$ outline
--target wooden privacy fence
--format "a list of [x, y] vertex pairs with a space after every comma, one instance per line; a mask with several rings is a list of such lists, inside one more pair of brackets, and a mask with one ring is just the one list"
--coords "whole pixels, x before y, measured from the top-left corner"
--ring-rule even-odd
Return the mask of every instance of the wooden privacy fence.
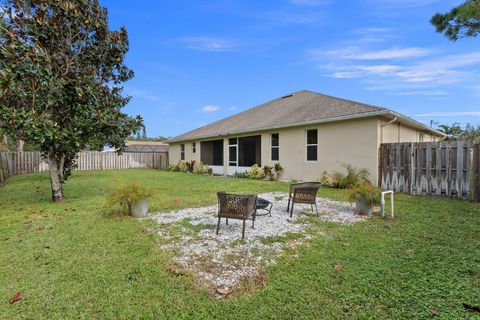
[[[156, 153], [123, 153], [121, 156], [114, 152], [79, 152], [76, 164], [76, 170], [98, 170], [119, 169], [142, 168], [147, 168], [164, 169], [168, 167], [168, 152]], [[43, 159], [40, 152], [28, 152], [12, 153], [0, 152], [0, 185], [10, 176], [22, 174], [44, 172], [48, 172], [48, 165], [45, 159]]]
[[472, 146], [469, 141], [454, 141], [448, 142], [400, 143], [382, 144], [379, 151], [379, 184], [382, 188], [416, 195], [441, 196], [480, 201], [479, 173], [480, 169], [479, 159], [480, 145], [476, 144]]
[[473, 200], [476, 202], [480, 202], [480, 142], [479, 142], [474, 145], [473, 150], [473, 156], [472, 169], [473, 181], [472, 186], [473, 184]]

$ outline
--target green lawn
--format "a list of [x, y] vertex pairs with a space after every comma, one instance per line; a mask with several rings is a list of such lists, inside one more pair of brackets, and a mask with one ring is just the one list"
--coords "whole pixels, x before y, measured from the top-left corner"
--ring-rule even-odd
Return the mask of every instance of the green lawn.
[[[452, 319], [479, 318], [480, 314], [465, 310], [463, 303], [480, 307], [480, 205], [472, 203], [445, 199], [430, 199], [401, 195], [396, 198], [397, 215], [395, 221], [376, 219], [350, 226], [316, 222], [327, 233], [284, 255], [276, 265], [266, 270], [267, 281], [263, 290], [226, 300], [213, 299], [206, 289], [196, 287], [191, 278], [174, 273], [168, 254], [159, 250], [157, 234], [143, 232], [146, 226], [153, 226], [153, 222], [106, 216], [102, 211], [105, 194], [120, 181], [137, 180], [154, 188], [156, 193], [152, 210], [162, 210], [205, 205], [215, 203], [215, 191], [248, 192], [287, 191], [288, 184], [202, 176], [149, 170], [76, 172], [65, 186], [67, 200], [62, 204], [51, 204], [48, 177], [44, 174], [20, 176], [10, 180], [0, 191], [0, 319], [151, 319], [211, 319], [311, 319], [366, 318], [395, 319], [424, 318]], [[347, 198], [345, 191], [322, 188], [320, 196], [343, 200]], [[12, 304], [7, 300], [18, 291], [22, 292], [23, 300]], [[333, 268], [338, 264], [343, 265], [339, 271]]]

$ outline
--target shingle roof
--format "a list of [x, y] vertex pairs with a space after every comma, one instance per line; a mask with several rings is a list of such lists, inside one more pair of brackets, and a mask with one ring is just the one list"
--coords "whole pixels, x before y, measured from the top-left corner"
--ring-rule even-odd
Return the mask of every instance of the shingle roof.
[[235, 133], [251, 132], [274, 128], [294, 126], [306, 123], [312, 123], [324, 121], [329, 118], [333, 120], [344, 117], [356, 115], [360, 117], [373, 115], [377, 113], [387, 113], [388, 109], [325, 95], [306, 90], [302, 90], [268, 102], [226, 118], [188, 132], [173, 138], [168, 142], [174, 142], [208, 138], [219, 136], [224, 136]]

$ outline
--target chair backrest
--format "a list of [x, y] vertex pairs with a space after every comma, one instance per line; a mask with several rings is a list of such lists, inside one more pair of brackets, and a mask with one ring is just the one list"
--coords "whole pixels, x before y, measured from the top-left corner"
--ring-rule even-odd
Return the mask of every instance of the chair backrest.
[[321, 183], [315, 182], [306, 182], [302, 183], [299, 183], [291, 185], [290, 193], [296, 203], [300, 203], [315, 204], [316, 198], [317, 193], [321, 186]]
[[294, 190], [297, 189], [312, 188], [316, 188], [318, 192], [318, 189], [323, 185], [319, 182], [302, 182], [298, 183], [294, 183], [290, 185], [290, 195], [293, 194]]
[[223, 192], [217, 192], [218, 204], [218, 215], [221, 217], [227, 217], [232, 218], [245, 219], [253, 215], [256, 207], [256, 203], [257, 195], [248, 195], [230, 194]]

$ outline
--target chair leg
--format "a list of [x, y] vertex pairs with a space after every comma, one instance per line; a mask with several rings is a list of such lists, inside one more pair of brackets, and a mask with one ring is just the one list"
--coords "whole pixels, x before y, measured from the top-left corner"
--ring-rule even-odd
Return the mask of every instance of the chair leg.
[[293, 200], [292, 203], [290, 214], [290, 218], [292, 218], [293, 214], [294, 206], [295, 202]]
[[317, 216], [318, 218], [319, 216], [319, 214], [317, 205], [315, 202], [315, 208]]
[[255, 223], [256, 215], [256, 211], [255, 211], [252, 218], [252, 229], [255, 229]]
[[226, 225], [228, 225], [228, 218], [226, 218]]
[[216, 235], [218, 235], [220, 225], [221, 219], [219, 216], [217, 226]]
[[269, 211], [269, 217], [271, 217], [272, 216], [271, 211], [273, 207], [273, 203], [269, 205], [271, 206], [270, 207], [268, 213]]
[[243, 240], [245, 236], [245, 227], [246, 221], [244, 218], [243, 223], [242, 238]]
[[290, 208], [290, 198], [289, 196], [287, 208], [287, 212], [289, 212]]
[[311, 204], [311, 210], [313, 213], [313, 204]]

